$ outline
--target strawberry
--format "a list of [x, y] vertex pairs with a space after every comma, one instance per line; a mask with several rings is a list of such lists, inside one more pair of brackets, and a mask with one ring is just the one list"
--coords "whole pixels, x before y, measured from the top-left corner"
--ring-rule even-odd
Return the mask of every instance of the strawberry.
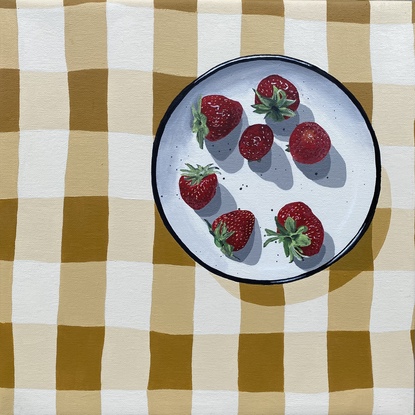
[[239, 123], [241, 119], [243, 111], [242, 105], [237, 101], [232, 100], [222, 95], [209, 95], [201, 98], [198, 103], [198, 107], [192, 106], [193, 123], [192, 132], [196, 134], [200, 148], [203, 148], [203, 143], [205, 138], [210, 141], [216, 141], [221, 139], [228, 135]]
[[287, 149], [291, 154], [294, 160], [300, 163], [309, 164], [313, 164], [319, 162], [328, 154], [331, 146], [331, 141], [329, 136], [325, 130], [318, 124], [314, 122], [305, 122], [296, 126], [290, 136], [288, 148]]
[[239, 149], [242, 156], [247, 159], [253, 161], [259, 160], [263, 157], [269, 152], [271, 148], [273, 143], [274, 135], [272, 129], [268, 125], [264, 124], [256, 124], [248, 127], [246, 129], [243, 133], [239, 142]]
[[234, 257], [233, 252], [238, 251], [245, 247], [253, 231], [255, 221], [255, 217], [253, 213], [247, 210], [235, 210], [224, 214], [215, 219], [211, 225], [206, 221], [208, 225], [210, 233], [213, 235], [215, 244], [227, 257]]
[[211, 164], [204, 166], [198, 165], [195, 167], [190, 164], [186, 163], [187, 169], [181, 169], [182, 174], [179, 180], [179, 188], [182, 199], [191, 207], [196, 210], [202, 209], [204, 207], [212, 200], [216, 192], [218, 182], [216, 172], [217, 167], [215, 167]]
[[252, 105], [255, 113], [265, 114], [265, 118], [269, 117], [274, 121], [279, 122], [294, 116], [297, 109], [300, 103], [299, 95], [296, 87], [288, 80], [278, 75], [270, 75], [260, 81], [255, 91], [255, 105]]
[[275, 218], [277, 228], [277, 232], [265, 228], [266, 234], [271, 237], [264, 242], [264, 248], [271, 242], [276, 241], [283, 243], [285, 255], [289, 258], [291, 263], [295, 258], [301, 260], [305, 257], [309, 257], [318, 253], [322, 246], [324, 238], [324, 230], [321, 221], [317, 218], [309, 207], [304, 202], [292, 202], [282, 207]]

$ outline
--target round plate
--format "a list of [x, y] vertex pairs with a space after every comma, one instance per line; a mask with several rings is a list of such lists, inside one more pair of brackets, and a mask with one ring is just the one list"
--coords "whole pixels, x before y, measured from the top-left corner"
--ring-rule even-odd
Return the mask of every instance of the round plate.
[[[308, 63], [284, 56], [270, 55], [258, 55], [240, 58], [220, 64], [192, 82], [172, 102], [159, 126], [154, 143], [152, 165], [152, 184], [155, 201], [165, 225], [184, 250], [196, 261], [210, 271], [227, 278], [241, 282], [269, 284], [289, 282], [309, 276], [327, 267], [344, 255], [356, 244], [368, 227], [373, 216], [380, 189], [380, 152], [374, 132], [363, 109], [357, 100], [340, 82], [324, 71]], [[318, 254], [300, 261], [288, 262], [281, 243], [271, 243], [264, 249], [265, 228], [275, 229], [274, 218], [282, 206], [295, 200], [306, 203], [323, 224], [325, 232], [323, 247]], [[205, 141], [204, 149], [200, 149], [192, 129], [191, 109], [202, 95], [219, 94], [240, 102], [245, 110], [237, 128], [226, 137], [216, 142]], [[289, 80], [297, 87], [300, 97], [300, 104], [295, 117], [279, 123], [264, 120], [264, 116], [253, 112], [254, 91], [261, 79], [272, 74], [278, 74]], [[211, 222], [220, 215], [239, 208], [252, 211], [256, 218], [254, 230], [246, 247], [235, 253], [237, 260], [226, 258], [214, 244], [205, 221]], [[220, 169], [218, 190], [213, 200], [203, 209], [195, 211], [181, 199], [178, 183], [181, 169], [186, 168], [185, 163], [206, 165], [212, 163]], [[297, 164], [285, 150], [291, 132], [297, 124], [306, 121], [315, 121], [327, 131], [333, 145], [325, 159], [314, 165]], [[240, 155], [238, 145], [241, 133], [249, 125], [266, 122], [273, 129], [275, 138], [271, 151], [261, 161], [249, 162]]]

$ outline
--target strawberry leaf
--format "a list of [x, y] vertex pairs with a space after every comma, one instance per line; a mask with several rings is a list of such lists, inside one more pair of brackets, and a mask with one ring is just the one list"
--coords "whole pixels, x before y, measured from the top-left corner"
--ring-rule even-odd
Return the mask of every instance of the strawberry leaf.
[[217, 247], [220, 248], [221, 252], [230, 258], [237, 258], [233, 254], [233, 246], [228, 243], [227, 239], [234, 234], [234, 231], [228, 231], [225, 222], [220, 222], [213, 231], [211, 224], [206, 220], [205, 221], [208, 226], [210, 234], [214, 237], [214, 242]]
[[291, 234], [294, 234], [296, 231], [296, 224], [294, 220], [290, 217], [289, 216], [286, 220], [284, 225], [286, 230]]
[[283, 244], [284, 252], [290, 263], [294, 261], [294, 259], [302, 260], [306, 257], [303, 252], [302, 247], [308, 246], [311, 244], [311, 240], [307, 233], [308, 229], [307, 226], [301, 226], [297, 228], [296, 221], [291, 217], [287, 217], [283, 226], [275, 216], [275, 221], [277, 229], [277, 232], [265, 228], [266, 233], [269, 238], [264, 242], [263, 246], [266, 247], [270, 242], [277, 241]]
[[187, 181], [190, 181], [191, 186], [200, 184], [203, 179], [208, 176], [212, 174], [221, 174], [216, 170], [220, 169], [211, 163], [205, 166], [198, 165], [195, 167], [188, 163], [184, 163], [189, 169], [181, 169], [182, 175]]
[[292, 262], [292, 256], [290, 248], [290, 244], [288, 240], [284, 238], [283, 241], [283, 246], [285, 255], [290, 258], [290, 261], [288, 262]]
[[295, 112], [291, 110], [288, 108], [284, 108], [280, 109], [280, 111], [281, 115], [285, 116], [290, 117], [290, 118], [295, 116]]
[[203, 149], [204, 140], [209, 133], [209, 129], [207, 125], [207, 118], [201, 111], [201, 105], [202, 97], [200, 97], [197, 108], [194, 106], [192, 106], [193, 123], [192, 128], [192, 132], [196, 134], [196, 138], [200, 148]]
[[255, 94], [260, 102], [261, 103], [252, 105], [255, 113], [264, 114], [264, 118], [268, 117], [277, 122], [281, 122], [286, 118], [290, 118], [295, 116], [295, 112], [288, 107], [297, 101], [288, 99], [286, 93], [282, 90], [273, 85], [273, 92], [272, 97], [266, 97], [260, 94], [258, 91], [254, 89]]
[[280, 237], [277, 232], [274, 231], [269, 229], [265, 229], [266, 235], [271, 237], [269, 238], [264, 242], [263, 247], [266, 247], [269, 243], [273, 242], [280, 241]]

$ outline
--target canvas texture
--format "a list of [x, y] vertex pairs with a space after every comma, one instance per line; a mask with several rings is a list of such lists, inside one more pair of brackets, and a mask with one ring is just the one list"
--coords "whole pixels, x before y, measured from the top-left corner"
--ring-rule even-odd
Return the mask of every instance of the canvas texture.
[[[413, 415], [414, 371], [414, 126], [415, 104], [414, 3], [408, 1], [170, 0], [0, 0], [0, 414], [17, 415], [255, 415]], [[329, 268], [303, 280], [282, 285], [264, 286], [239, 283], [215, 276], [194, 262], [168, 233], [156, 209], [151, 188], [152, 145], [160, 120], [174, 97], [195, 78], [222, 61], [253, 54], [281, 54], [307, 61], [332, 74], [358, 98], [372, 123], [380, 145], [382, 164], [382, 189], [372, 224], [354, 249]]]

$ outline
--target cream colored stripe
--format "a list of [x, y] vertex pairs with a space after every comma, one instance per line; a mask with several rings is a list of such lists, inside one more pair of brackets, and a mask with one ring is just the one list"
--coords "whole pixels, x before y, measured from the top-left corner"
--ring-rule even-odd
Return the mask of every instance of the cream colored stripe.
[[12, 293], [13, 271], [13, 261], [0, 261], [0, 323], [10, 323], [12, 316]]
[[58, 324], [62, 325], [83, 326], [103, 326], [105, 322], [104, 312], [105, 304], [106, 274], [106, 262], [83, 262], [81, 263], [63, 263], [61, 266], [60, 291], [59, 295], [60, 299], [58, 317]]
[[156, 9], [154, 13], [154, 71], [172, 75], [189, 76], [195, 76], [197, 72], [197, 14], [174, 10]]
[[[415, 90], [414, 85], [395, 85], [373, 84], [373, 107], [372, 124], [380, 145], [387, 146], [414, 146], [414, 129], [415, 107]], [[387, 96], [394, 96], [395, 104], [400, 109], [394, 116], [394, 123], [389, 122], [389, 112], [384, 103]], [[399, 125], [399, 134], [396, 133], [396, 125]]]
[[74, 197], [79, 196], [104, 196], [108, 194], [108, 134], [104, 132], [76, 131], [71, 131], [69, 139], [67, 167], [65, 182], [65, 195]]
[[0, 199], [11, 199], [17, 197], [18, 171], [19, 165], [19, 132], [6, 132], [4, 133], [0, 133], [0, 152], [1, 156], [0, 171]]
[[361, 414], [372, 414], [373, 406], [373, 389], [353, 389], [355, 390], [350, 390], [335, 392], [331, 392], [329, 398], [329, 415]]
[[394, 1], [370, 1], [371, 15], [370, 19], [372, 24], [411, 24], [412, 22], [411, 15], [412, 17], [412, 9], [411, 11], [412, 1], [402, 1], [398, 2]]
[[241, 55], [266, 54], [284, 54], [284, 35], [285, 21], [284, 17], [269, 15], [243, 14], [241, 24]]
[[190, 414], [192, 406], [192, 390], [166, 390], [148, 390], [147, 393], [149, 415], [170, 415], [174, 413], [181, 414]]
[[246, 415], [257, 414], [260, 408], [261, 413], [266, 414], [285, 414], [285, 394], [282, 392], [239, 392], [239, 408], [238, 415]]
[[30, 260], [59, 263], [61, 256], [62, 220], [62, 216], [63, 202], [62, 198], [20, 198], [19, 203], [17, 221], [15, 252], [15, 259], [24, 260]]
[[[150, 354], [151, 358], [147, 396], [149, 414], [153, 415], [179, 413], [191, 413], [192, 403], [192, 369], [193, 313], [195, 290], [195, 268], [192, 261], [169, 235], [157, 212], [155, 218], [155, 231], [153, 247], [153, 273], [152, 300], [150, 322]], [[153, 132], [158, 126], [158, 120], [176, 94], [197, 75], [197, 13], [161, 8], [164, 3], [158, 2], [154, 11], [153, 122]], [[182, 3], [177, 3], [177, 7], [187, 6]]]
[[154, 206], [152, 201], [115, 198], [109, 198], [109, 231], [108, 260], [119, 261], [130, 261], [151, 263], [152, 259], [154, 232]]
[[[146, 390], [148, 382], [150, 358], [149, 339], [149, 332], [127, 328], [111, 327], [105, 327], [105, 342], [103, 352], [101, 381], [102, 379], [102, 389], [109, 390]], [[118, 402], [119, 413], [123, 413], [125, 407]]]
[[411, 248], [399, 250], [395, 248], [401, 244], [401, 240], [412, 240], [414, 231], [414, 213], [413, 209], [397, 209], [395, 208], [391, 210], [390, 222], [387, 235], [384, 240], [383, 246], [375, 260], [375, 268], [384, 271], [390, 270], [405, 271], [414, 271], [414, 260], [413, 249], [410, 255], [409, 253]]
[[0, 50], [0, 68], [18, 69], [19, 65], [18, 58], [18, 36], [17, 13], [16, 9], [12, 8], [10, 9], [0, 8], [0, 37], [1, 41]]
[[97, 415], [101, 413], [101, 375], [102, 355], [105, 333], [106, 262], [108, 238], [108, 186], [107, 75], [106, 22], [106, 4], [99, 2], [65, 7], [65, 42], [70, 104], [70, 135], [68, 149], [68, 159], [65, 181], [65, 194], [63, 216], [62, 256], [58, 318], [56, 373], [56, 413], [60, 415], [68, 413]]
[[101, 391], [80, 391], [70, 390], [68, 391], [56, 391], [56, 413], [64, 415], [70, 414], [79, 415], [83, 414], [94, 415], [101, 415]]
[[[328, 20], [327, 27], [328, 67], [330, 74], [343, 82], [372, 82], [372, 70], [370, 56], [370, 24], [364, 24], [332, 22]], [[335, 4], [330, 7], [336, 7]]]
[[208, 0], [198, 0], [197, 5], [197, 11], [200, 16], [201, 13], [222, 14], [241, 14], [242, 8], [241, 0], [228, 0], [225, 2], [214, 1]]
[[12, 415], [14, 412], [14, 388], [0, 388], [0, 401], [1, 403], [0, 408], [3, 413]]
[[372, 358], [374, 381], [374, 386], [377, 388], [414, 388], [413, 363], [413, 358], [412, 345], [408, 331], [398, 331], [383, 333], [371, 333]]
[[240, 284], [241, 310], [241, 333], [275, 333], [284, 331], [284, 306], [285, 302], [284, 293], [283, 285], [266, 286], [246, 284]]
[[[108, 130], [111, 132], [118, 132], [152, 136], [152, 76], [151, 72], [145, 72], [134, 70], [122, 70], [110, 69], [108, 75]], [[150, 158], [147, 163], [150, 164]]]
[[[56, 360], [56, 340], [57, 330], [56, 325], [36, 324], [14, 324], [13, 330], [13, 334], [15, 342], [14, 348], [15, 358], [15, 387], [19, 389], [21, 388], [32, 389], [46, 389], [53, 390], [56, 386], [55, 378]], [[39, 406], [36, 410], [40, 410]]]
[[241, 308], [241, 333], [267, 333], [282, 332], [284, 329], [284, 306], [266, 306], [242, 301]]
[[[373, 271], [361, 271], [346, 284], [339, 288], [329, 293], [328, 310], [329, 315], [328, 324], [328, 329], [333, 331], [338, 330], [357, 330], [368, 331], [370, 324], [370, 313], [372, 301], [373, 281]], [[331, 275], [331, 279], [340, 278], [342, 273], [346, 275], [354, 271], [332, 271]]]
[[284, 391], [294, 393], [307, 393], [307, 394], [328, 392], [327, 363], [327, 345], [325, 332], [300, 332], [296, 333], [285, 333], [284, 356], [284, 372], [285, 376], [284, 383]]
[[[198, 334], [194, 336], [192, 354], [192, 388], [195, 390], [238, 391], [238, 348], [239, 338], [238, 334], [225, 335], [219, 334], [212, 334], [206, 335]], [[223, 404], [222, 408], [227, 407]]]
[[195, 267], [191, 266], [183, 266], [154, 264], [152, 309], [150, 326], [152, 331], [171, 334], [193, 334], [193, 313], [194, 301], [195, 279]]
[[96, 3], [90, 2], [88, 3], [65, 7], [65, 34], [66, 42], [65, 47], [67, 66], [69, 71], [88, 69], [103, 69], [107, 68], [107, 47], [106, 24], [106, 7], [105, 3]]
[[[14, 132], [10, 133], [0, 132], [0, 153], [1, 157], [0, 170], [0, 199], [12, 199], [9, 201], [1, 201], [0, 208], [4, 214], [0, 228], [7, 232], [3, 241], [0, 245], [2, 252], [0, 264], [0, 344], [0, 351], [3, 360], [0, 364], [0, 413], [13, 414], [14, 404], [15, 371], [14, 366], [14, 342], [12, 320], [12, 281], [17, 207], [17, 194], [19, 134]], [[0, 8], [0, 88], [4, 92], [6, 88], [10, 90], [9, 96], [0, 97], [0, 104], [3, 114], [0, 118], [1, 122], [0, 131], [18, 131], [19, 109], [18, 52], [18, 32], [17, 11], [11, 1], [11, 8]], [[3, 68], [15, 70], [8, 77], [9, 71], [2, 72]], [[9, 79], [15, 79], [16, 83], [8, 85]], [[10, 117], [13, 125], [8, 125], [7, 118]], [[12, 101], [11, 112], [7, 110]]]

